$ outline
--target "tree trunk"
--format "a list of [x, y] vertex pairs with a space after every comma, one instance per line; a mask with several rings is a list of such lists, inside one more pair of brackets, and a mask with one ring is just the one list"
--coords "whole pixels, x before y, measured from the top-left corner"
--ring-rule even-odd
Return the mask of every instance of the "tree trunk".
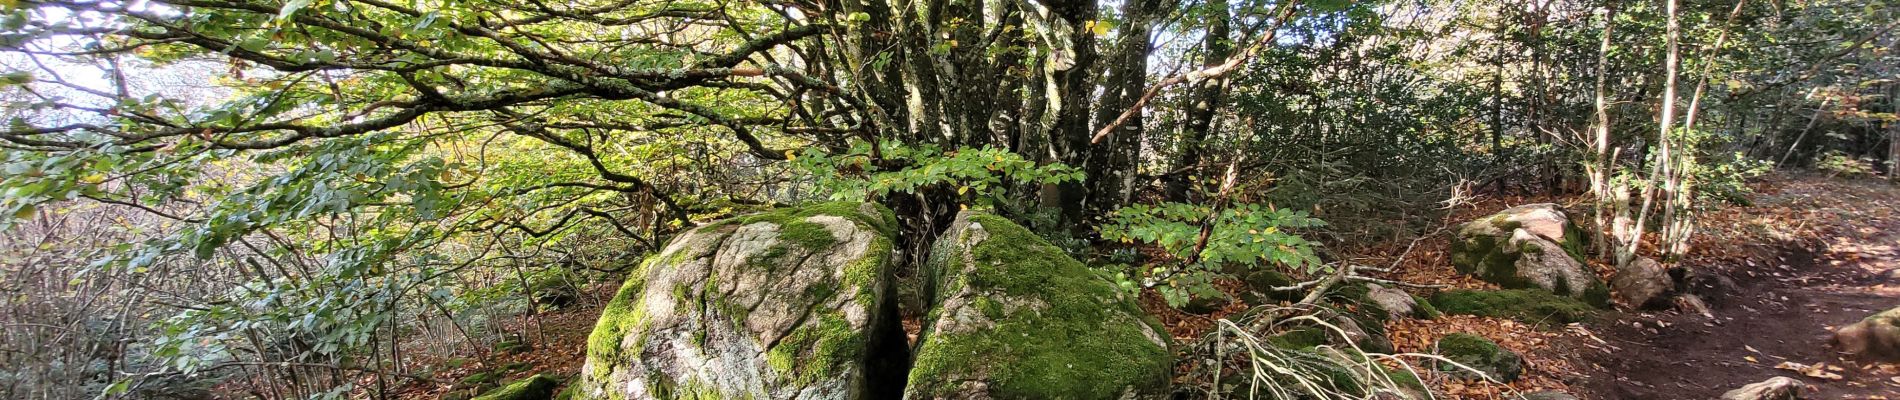
[[[1103, 97], [1096, 105], [1096, 126], [1110, 126], [1144, 94], [1147, 86], [1147, 58], [1151, 44], [1151, 22], [1164, 4], [1159, 0], [1130, 0], [1123, 3], [1122, 20], [1114, 47], [1106, 57]], [[1086, 213], [1089, 218], [1104, 215], [1128, 200], [1139, 168], [1141, 140], [1145, 135], [1145, 123], [1141, 112], [1137, 112], [1110, 131], [1110, 136], [1096, 141], [1091, 147], [1087, 169], [1092, 171], [1089, 182], [1090, 190]]]
[[[1678, 47], [1679, 29], [1676, 0], [1666, 0], [1666, 49], [1664, 79], [1664, 92], [1661, 101], [1657, 147], [1659, 151], [1652, 165], [1650, 184], [1643, 189], [1641, 208], [1637, 210], [1638, 216], [1627, 230], [1628, 236], [1620, 240], [1616, 263], [1620, 267], [1626, 266], [1635, 259], [1638, 248], [1645, 233], [1646, 223], [1659, 191], [1656, 187], [1666, 185], [1670, 177], [1674, 157], [1671, 131], [1675, 122], [1675, 109], [1679, 62], [1679, 51]], [[1662, 188], [1665, 195], [1673, 193], [1673, 188]]]
[[[1166, 181], [1165, 197], [1171, 201], [1188, 201], [1190, 177], [1200, 177], [1205, 142], [1211, 135], [1212, 121], [1224, 97], [1228, 80], [1217, 78], [1200, 83], [1195, 89], [1186, 116], [1187, 120], [1184, 133], [1178, 146], [1179, 156], [1175, 169], [1180, 175]], [[1233, 47], [1229, 37], [1231, 33], [1227, 0], [1210, 0], [1206, 7], [1210, 13], [1207, 19], [1207, 28], [1204, 40], [1203, 67], [1214, 67], [1233, 55]]]
[[1598, 68], [1594, 91], [1594, 108], [1595, 116], [1594, 139], [1594, 162], [1589, 172], [1591, 176], [1590, 190], [1595, 200], [1595, 224], [1594, 230], [1599, 256], [1606, 258], [1610, 257], [1611, 241], [1604, 235], [1609, 226], [1609, 216], [1606, 209], [1612, 208], [1612, 194], [1609, 188], [1609, 178], [1613, 173], [1615, 168], [1610, 148], [1610, 120], [1608, 108], [1607, 90], [1609, 71], [1609, 54], [1616, 11], [1614, 0], [1605, 3], [1605, 18], [1600, 41], [1597, 60]]

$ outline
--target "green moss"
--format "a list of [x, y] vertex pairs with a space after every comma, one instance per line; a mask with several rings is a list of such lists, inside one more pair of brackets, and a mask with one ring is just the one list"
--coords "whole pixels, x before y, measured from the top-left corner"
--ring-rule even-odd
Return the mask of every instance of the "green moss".
[[[1482, 337], [1461, 333], [1454, 333], [1441, 338], [1437, 343], [1438, 354], [1450, 360], [1473, 368], [1506, 382], [1514, 381], [1522, 371], [1522, 361], [1518, 355], [1500, 347], [1495, 343]], [[1440, 371], [1454, 372], [1462, 370], [1450, 364], [1443, 364], [1439, 366]]]
[[546, 400], [551, 398], [561, 382], [551, 377], [539, 373], [528, 378], [517, 381], [474, 398], [473, 400]]
[[1416, 315], [1420, 318], [1427, 319], [1435, 319], [1443, 314], [1428, 300], [1412, 295], [1412, 298], [1415, 304]]
[[[872, 228], [885, 237], [894, 236], [897, 224], [895, 215], [889, 208], [873, 203], [849, 202], [824, 202], [795, 207], [781, 208], [766, 212], [738, 217], [718, 223], [720, 225], [732, 224], [747, 225], [758, 222], [769, 222], [780, 225], [782, 229], [795, 229], [786, 226], [812, 216], [825, 215], [842, 217]], [[813, 236], [805, 239], [819, 240]], [[862, 212], [868, 209], [870, 213]]]
[[[640, 306], [640, 297], [644, 292], [647, 273], [659, 257], [650, 258], [639, 267], [633, 271], [616, 294], [604, 307], [594, 329], [590, 334], [586, 354], [589, 363], [595, 364], [593, 382], [604, 384], [614, 365], [618, 365], [624, 360], [622, 352], [623, 344], [627, 334], [643, 330], [645, 321], [645, 308]], [[636, 338], [636, 348], [638, 343], [645, 338]]]
[[[910, 375], [909, 397], [932, 398], [958, 392], [961, 383], [945, 378], [978, 367], [987, 369], [989, 394], [996, 398], [1048, 398], [1101, 399], [1118, 397], [1128, 384], [1141, 391], [1155, 391], [1167, 387], [1173, 362], [1167, 349], [1150, 341], [1143, 331], [1150, 328], [1133, 302], [1119, 296], [1114, 286], [1038, 236], [1006, 219], [989, 215], [977, 215], [973, 217], [991, 236], [971, 249], [975, 261], [973, 270], [949, 279], [952, 284], [962, 284], [983, 295], [1038, 299], [1047, 306], [1037, 310], [1008, 310], [988, 328], [948, 335], [927, 330]], [[957, 293], [946, 288], [938, 297]]]
[[822, 225], [799, 218], [784, 222], [780, 227], [779, 234], [779, 240], [795, 244], [809, 251], [817, 251], [831, 247], [837, 243], [837, 239], [829, 229]]
[[481, 371], [466, 376], [459, 380], [464, 385], [476, 386], [497, 381], [500, 377], [495, 373], [488, 371]]
[[1591, 286], [1587, 288], [1580, 299], [1587, 304], [1599, 308], [1604, 308], [1610, 306], [1611, 294], [1610, 289], [1605, 283], [1600, 280], [1592, 281]]
[[1317, 327], [1298, 327], [1267, 338], [1268, 343], [1277, 347], [1293, 350], [1310, 348], [1325, 344], [1329, 341], [1330, 333], [1325, 328]]
[[1560, 246], [1569, 254], [1574, 258], [1578, 260], [1589, 260], [1588, 251], [1590, 244], [1591, 236], [1581, 229], [1580, 225], [1573, 222], [1567, 224], [1564, 233], [1566, 240], [1559, 242]]
[[1441, 292], [1433, 296], [1430, 303], [1445, 314], [1466, 315], [1511, 318], [1534, 323], [1558, 324], [1584, 321], [1593, 315], [1596, 309], [1580, 300], [1555, 295], [1538, 289], [1514, 289], [1510, 290], [1488, 291], [1456, 290]]
[[766, 355], [768, 367], [790, 376], [792, 381], [803, 384], [838, 375], [834, 367], [846, 365], [862, 358], [863, 351], [868, 345], [865, 334], [851, 327], [839, 310], [825, 310], [812, 321], [794, 329], [779, 341]]

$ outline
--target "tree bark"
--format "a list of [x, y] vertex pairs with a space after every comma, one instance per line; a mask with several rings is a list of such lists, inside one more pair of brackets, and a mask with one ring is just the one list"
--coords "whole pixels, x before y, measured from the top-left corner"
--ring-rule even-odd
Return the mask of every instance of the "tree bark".
[[[1178, 146], [1179, 158], [1175, 164], [1183, 176], [1166, 181], [1165, 195], [1169, 201], [1187, 201], [1190, 190], [1189, 177], [1200, 177], [1204, 146], [1211, 134], [1212, 121], [1224, 97], [1228, 81], [1224, 79], [1212, 79], [1199, 83], [1196, 87], [1186, 115], [1186, 125]], [[1232, 56], [1233, 47], [1229, 37], [1231, 33], [1227, 0], [1210, 0], [1206, 7], [1209, 13], [1203, 47], [1204, 53], [1203, 60], [1204, 68], [1210, 68]]]

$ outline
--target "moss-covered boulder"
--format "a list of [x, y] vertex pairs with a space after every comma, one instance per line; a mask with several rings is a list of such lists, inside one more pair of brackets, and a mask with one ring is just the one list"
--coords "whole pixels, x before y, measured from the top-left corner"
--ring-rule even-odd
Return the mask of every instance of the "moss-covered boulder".
[[577, 379], [578, 397], [591, 399], [708, 398], [788, 399], [851, 399], [892, 397], [898, 389], [877, 384], [902, 381], [903, 336], [887, 293], [894, 219], [890, 211], [871, 204], [829, 203], [747, 216], [700, 227], [681, 234], [635, 270], [605, 308], [589, 340], [583, 374]]
[[[1523, 368], [1521, 356], [1485, 338], [1470, 334], [1454, 333], [1440, 338], [1435, 345], [1438, 355], [1451, 361], [1482, 373], [1487, 377], [1504, 382], [1513, 382], [1521, 375]], [[1472, 371], [1450, 363], [1440, 362], [1437, 369], [1455, 376], [1470, 378], [1481, 378]]]
[[1296, 283], [1291, 277], [1270, 267], [1264, 266], [1258, 266], [1251, 268], [1233, 268], [1230, 272], [1244, 283], [1246, 289], [1240, 293], [1239, 298], [1248, 305], [1253, 306], [1266, 305], [1296, 301], [1306, 293], [1302, 290], [1274, 290], [1274, 288], [1289, 287]]
[[1509, 289], [1540, 288], [1556, 294], [1581, 299], [1595, 306], [1608, 305], [1609, 289], [1583, 262], [1587, 236], [1571, 222], [1560, 207], [1554, 204], [1544, 203], [1512, 207], [1496, 214], [1461, 225], [1451, 245], [1451, 260], [1458, 271]]
[[1894, 362], [1900, 362], [1900, 306], [1867, 317], [1860, 321], [1837, 330], [1832, 339], [1832, 343], [1839, 352], [1870, 359]]
[[537, 374], [493, 390], [476, 397], [471, 400], [550, 400], [555, 393], [555, 389], [560, 385], [560, 381], [552, 377], [541, 374]]
[[1597, 311], [1594, 307], [1572, 298], [1562, 297], [1537, 289], [1518, 289], [1491, 291], [1469, 290], [1453, 290], [1440, 292], [1431, 297], [1430, 302], [1438, 312], [1454, 315], [1472, 315], [1490, 317], [1510, 318], [1531, 323], [1556, 324], [1578, 322], [1588, 319]]
[[1167, 393], [1173, 362], [1165, 332], [1136, 306], [1133, 296], [1026, 229], [1001, 217], [964, 211], [934, 245], [920, 288], [933, 305], [926, 317], [904, 395], [908, 399], [973, 398], [1016, 399], [1101, 399], [1160, 398]]

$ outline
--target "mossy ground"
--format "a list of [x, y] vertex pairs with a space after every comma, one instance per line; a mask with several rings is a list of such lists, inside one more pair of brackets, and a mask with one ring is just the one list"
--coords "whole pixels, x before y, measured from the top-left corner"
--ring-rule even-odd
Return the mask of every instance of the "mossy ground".
[[1463, 290], [1444, 291], [1432, 296], [1430, 303], [1440, 312], [1447, 314], [1510, 318], [1533, 323], [1558, 324], [1584, 321], [1594, 315], [1596, 308], [1579, 300], [1560, 296], [1538, 289], [1509, 289], [1493, 291]]
[[992, 236], [974, 247], [975, 270], [952, 277], [953, 281], [939, 295], [956, 293], [959, 285], [971, 285], [976, 292], [1000, 297], [1038, 299], [1048, 306], [1039, 310], [1012, 310], [988, 329], [940, 335], [927, 330], [911, 373], [911, 396], [925, 399], [956, 392], [960, 383], [951, 380], [957, 372], [979, 369], [989, 375], [988, 393], [995, 398], [1046, 398], [1105, 399], [1118, 397], [1131, 386], [1138, 391], [1156, 391], [1167, 386], [1173, 364], [1168, 349], [1149, 341], [1140, 324], [1151, 323], [1131, 300], [1118, 295], [1116, 287], [1031, 232], [1003, 218], [981, 214], [972, 218]]

